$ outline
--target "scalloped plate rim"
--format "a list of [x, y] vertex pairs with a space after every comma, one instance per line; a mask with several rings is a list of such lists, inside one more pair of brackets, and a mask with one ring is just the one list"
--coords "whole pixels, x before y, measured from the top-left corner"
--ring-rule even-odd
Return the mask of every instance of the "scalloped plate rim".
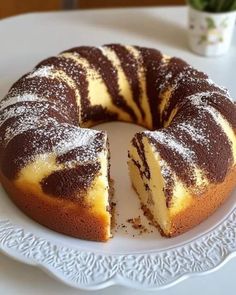
[[[83, 285], [68, 279], [68, 278], [61, 273], [55, 268], [48, 264], [44, 262], [40, 262], [31, 258], [31, 260], [23, 254], [4, 246], [0, 239], [0, 251], [6, 255], [20, 262], [30, 265], [35, 266], [47, 273], [52, 277], [72, 287], [77, 288], [83, 290], [97, 290], [109, 287], [114, 285], [118, 285], [136, 289], [141, 290], [159, 290], [168, 288], [177, 284], [190, 277], [208, 274], [217, 270], [230, 260], [236, 255], [236, 248], [232, 251], [230, 251], [220, 258], [222, 259], [215, 264], [217, 265], [211, 266], [205, 270], [197, 272], [193, 270], [180, 275], [175, 277], [173, 280], [163, 284], [164, 285], [149, 286], [146, 284], [142, 284], [135, 282], [123, 277], [116, 272], [110, 277], [103, 281], [99, 282], [95, 282], [91, 285]], [[232, 209], [223, 220], [207, 232], [175, 248], [174, 246], [170, 248], [166, 251], [165, 250], [159, 251], [154, 251], [145, 253], [120, 254], [115, 254], [111, 255], [104, 253], [101, 254], [97, 253], [92, 253], [96, 256], [97, 255], [109, 257], [115, 256], [118, 257], [125, 257], [134, 256], [139, 257], [146, 256], [146, 257], [159, 254], [170, 251], [174, 251], [177, 249], [183, 249], [197, 242], [199, 242], [205, 237], [221, 232], [221, 228], [228, 222], [230, 222], [230, 218], [236, 213], [236, 208], [232, 208]], [[36, 238], [46, 241], [60, 249], [60, 246], [45, 239], [43, 239], [29, 232], [25, 232], [24, 228], [19, 228], [9, 220], [4, 219], [0, 219], [0, 223], [3, 223], [12, 226], [13, 230], [21, 230], [24, 235], [29, 234]], [[78, 251], [81, 253], [85, 253], [87, 251]], [[69, 248], [64, 246], [61, 248]]]
[[103, 282], [93, 286], [79, 286], [70, 281], [67, 281], [64, 277], [59, 275], [55, 273], [47, 267], [42, 264], [32, 260], [31, 261], [27, 260], [27, 261], [22, 258], [18, 256], [12, 255], [4, 249], [0, 247], [0, 252], [10, 258], [18, 262], [28, 265], [36, 267], [41, 270], [52, 278], [71, 287], [81, 290], [90, 291], [100, 290], [114, 286], [118, 286], [130, 288], [138, 290], [149, 291], [155, 291], [167, 289], [173, 286], [182, 282], [191, 277], [203, 276], [217, 271], [228, 262], [236, 256], [236, 251], [230, 253], [216, 266], [208, 270], [200, 272], [196, 272], [188, 273], [182, 275], [175, 280], [165, 285], [156, 287], [142, 287], [142, 285], [135, 285], [129, 281], [121, 283], [115, 276]]

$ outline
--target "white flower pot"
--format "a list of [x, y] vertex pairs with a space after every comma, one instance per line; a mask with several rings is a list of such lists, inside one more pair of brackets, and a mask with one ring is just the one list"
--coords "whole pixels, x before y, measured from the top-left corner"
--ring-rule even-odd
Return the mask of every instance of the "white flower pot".
[[192, 51], [198, 54], [206, 56], [217, 56], [225, 54], [228, 50], [230, 46], [234, 29], [236, 16], [236, 12], [214, 13], [210, 13], [196, 10], [189, 6], [189, 15], [188, 20], [189, 24], [188, 33], [189, 41], [189, 45]]

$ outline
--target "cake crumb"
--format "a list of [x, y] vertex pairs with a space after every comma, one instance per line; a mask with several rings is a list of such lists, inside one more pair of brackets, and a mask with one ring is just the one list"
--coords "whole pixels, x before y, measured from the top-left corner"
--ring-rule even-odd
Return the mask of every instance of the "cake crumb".
[[[125, 221], [133, 227], [137, 232], [136, 234], [132, 234], [132, 237], [135, 237], [140, 236], [144, 234], [149, 233], [147, 234], [153, 233], [153, 230], [150, 230], [144, 226], [141, 222], [141, 218], [139, 215], [138, 217], [130, 218]], [[116, 233], [120, 230], [128, 234], [129, 232], [127, 224], [123, 223], [119, 223], [121, 224], [116, 224], [116, 228], [115, 226], [114, 231]]]
[[140, 216], [137, 217], [128, 219], [127, 218], [127, 222], [133, 225], [131, 226], [135, 229], [140, 229], [142, 227], [141, 220]]
[[[133, 228], [139, 231], [139, 233], [137, 234], [141, 235], [145, 233], [149, 233], [148, 229], [143, 225], [142, 225], [141, 221], [141, 217], [139, 215], [138, 217], [132, 218], [127, 219], [127, 222], [132, 225]], [[134, 234], [133, 236], [135, 236]]]
[[112, 208], [116, 206], [117, 205], [116, 202], [112, 201], [111, 204], [111, 206]]

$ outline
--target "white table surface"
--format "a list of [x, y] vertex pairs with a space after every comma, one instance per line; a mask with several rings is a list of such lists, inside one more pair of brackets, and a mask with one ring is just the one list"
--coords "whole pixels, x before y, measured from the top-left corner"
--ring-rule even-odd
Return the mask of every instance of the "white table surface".
[[[173, 8], [152, 8], [80, 11], [23, 15], [6, 19], [0, 21], [0, 98], [4, 95], [13, 82], [21, 75], [28, 71], [38, 62], [48, 56], [53, 55], [63, 50], [74, 46], [85, 45], [100, 45], [106, 43], [120, 43], [135, 44], [158, 48], [167, 54], [181, 57], [196, 67], [206, 72], [218, 83], [227, 87], [235, 98], [236, 96], [236, 85], [235, 81], [236, 65], [236, 35], [229, 53], [225, 56], [217, 58], [204, 58], [193, 54], [188, 50], [186, 28], [187, 12], [185, 8]], [[21, 294], [47, 294], [87, 294], [88, 292], [73, 289], [53, 279], [35, 267], [24, 265], [0, 254], [0, 294], [8, 295]], [[191, 295], [200, 294], [225, 294], [229, 295], [235, 294], [236, 284], [235, 274], [236, 270], [236, 259], [232, 259], [217, 271], [207, 275], [190, 278], [173, 287], [156, 293], [166, 295], [179, 294], [183, 295], [191, 293]], [[148, 292], [134, 291], [119, 286], [93, 292], [93, 294], [130, 294], [144, 294]]]

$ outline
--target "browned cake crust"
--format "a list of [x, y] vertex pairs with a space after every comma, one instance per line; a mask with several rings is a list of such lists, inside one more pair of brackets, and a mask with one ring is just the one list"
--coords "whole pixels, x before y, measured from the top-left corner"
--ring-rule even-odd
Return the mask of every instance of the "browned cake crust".
[[220, 207], [229, 196], [235, 186], [236, 172], [236, 166], [234, 166], [228, 173], [224, 181], [220, 183], [216, 184], [211, 184], [206, 192], [205, 192], [200, 196], [193, 196], [192, 200], [189, 206], [185, 209], [174, 216], [171, 220], [171, 227], [169, 235], [165, 234], [159, 226], [154, 220], [153, 216], [149, 209], [148, 209], [143, 203], [141, 207], [145, 215], [151, 221], [153, 225], [157, 227], [161, 235], [168, 237], [173, 237], [184, 233], [195, 226], [199, 224], [208, 218], [216, 209]]
[[22, 190], [18, 188], [10, 181], [0, 173], [0, 179], [3, 186], [10, 197], [14, 202], [23, 212], [34, 220], [47, 227], [60, 233], [87, 240], [102, 241], [107, 241], [110, 236], [106, 230], [108, 225], [105, 216], [100, 215], [100, 216], [91, 211], [89, 207], [83, 206], [81, 202], [79, 203], [65, 199], [61, 199], [38, 195], [30, 193], [30, 189], [26, 187]]
[[206, 192], [199, 196], [194, 196], [192, 200], [191, 205], [184, 210], [175, 215], [172, 221], [171, 231], [169, 236], [172, 237], [180, 234], [185, 232], [191, 228], [197, 225], [210, 216], [227, 198], [235, 187], [236, 173], [236, 166], [234, 166], [228, 173], [224, 181], [220, 183], [216, 184], [211, 184]]

